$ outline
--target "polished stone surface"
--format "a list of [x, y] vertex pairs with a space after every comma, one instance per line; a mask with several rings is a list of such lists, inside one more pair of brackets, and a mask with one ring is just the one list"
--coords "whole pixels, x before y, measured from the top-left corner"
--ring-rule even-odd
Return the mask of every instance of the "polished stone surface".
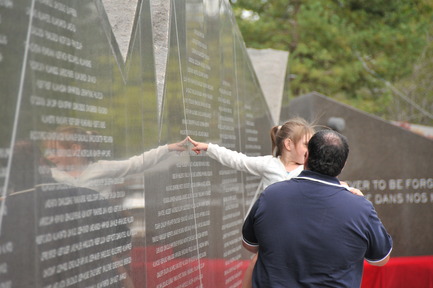
[[[152, 22], [150, 1], [134, 1], [137, 9], [133, 24], [117, 39], [111, 27], [116, 19], [106, 13], [103, 1], [67, 1], [37, 0], [33, 1], [0, 1], [0, 72], [2, 92], [0, 154], [1, 168], [0, 287], [175, 287], [240, 287], [243, 261], [251, 256], [241, 246], [241, 224], [259, 185], [259, 178], [224, 167], [203, 154], [196, 155], [186, 146], [178, 151], [168, 152], [165, 144], [181, 142], [189, 135], [196, 140], [215, 143], [252, 155], [269, 154], [270, 146], [268, 134], [272, 120], [228, 1], [177, 0], [159, 9], [165, 16]], [[165, 30], [155, 23], [167, 24], [168, 39], [156, 38]]]

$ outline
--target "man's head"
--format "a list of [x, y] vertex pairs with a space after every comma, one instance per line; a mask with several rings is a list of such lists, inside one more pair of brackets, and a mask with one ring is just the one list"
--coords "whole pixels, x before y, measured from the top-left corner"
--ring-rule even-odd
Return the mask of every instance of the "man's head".
[[307, 169], [315, 172], [334, 177], [338, 176], [341, 172], [347, 159], [349, 152], [349, 148], [346, 137], [333, 130], [321, 130], [313, 135], [308, 144], [308, 155], [306, 163]]

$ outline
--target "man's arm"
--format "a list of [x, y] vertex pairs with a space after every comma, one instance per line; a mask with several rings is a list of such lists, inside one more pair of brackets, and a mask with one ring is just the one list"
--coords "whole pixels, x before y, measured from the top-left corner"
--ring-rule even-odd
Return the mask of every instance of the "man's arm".
[[260, 248], [256, 245], [252, 245], [248, 244], [244, 239], [242, 242], [243, 247], [247, 250], [252, 253], [257, 253], [259, 249], [257, 248]]
[[255, 234], [254, 227], [254, 215], [258, 207], [258, 204], [260, 200], [260, 196], [251, 208], [251, 209], [248, 214], [244, 221], [242, 229], [242, 244], [244, 248], [250, 252], [255, 253], [257, 253], [259, 249], [258, 241]]
[[379, 218], [371, 202], [369, 202], [370, 209], [369, 221], [367, 226], [369, 231], [367, 234], [368, 236], [368, 242], [369, 244], [365, 256], [366, 261], [370, 264], [376, 266], [381, 266], [385, 265], [389, 261], [390, 257], [393, 247], [393, 243], [392, 238], [388, 233]]
[[377, 266], [383, 266], [388, 263], [388, 262], [390, 258], [391, 250], [386, 257], [380, 260], [376, 261], [374, 261], [366, 259], [366, 260], [370, 265]]

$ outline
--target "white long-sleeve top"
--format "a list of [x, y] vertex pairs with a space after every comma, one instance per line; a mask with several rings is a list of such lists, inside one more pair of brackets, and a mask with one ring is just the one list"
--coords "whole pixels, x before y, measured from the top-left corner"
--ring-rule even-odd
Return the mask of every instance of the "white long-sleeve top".
[[153, 166], [156, 164], [169, 152], [167, 144], [145, 152], [143, 154], [135, 156], [125, 160], [116, 161], [108, 160], [102, 160], [89, 164], [82, 172], [79, 176], [75, 177], [55, 167], [51, 169], [52, 176], [57, 182], [73, 186], [88, 188], [100, 192], [103, 196], [107, 197], [111, 190], [111, 186], [114, 184], [118, 184], [123, 182], [123, 177], [140, 173]]
[[279, 181], [287, 180], [298, 175], [304, 168], [303, 164], [291, 172], [287, 172], [283, 163], [281, 162], [280, 157], [275, 157], [271, 155], [261, 156], [255, 156], [251, 157], [239, 152], [230, 150], [224, 147], [222, 147], [216, 144], [208, 143], [207, 155], [213, 159], [214, 159], [223, 165], [239, 171], [246, 172], [261, 177], [262, 181], [263, 189], [272, 184]]

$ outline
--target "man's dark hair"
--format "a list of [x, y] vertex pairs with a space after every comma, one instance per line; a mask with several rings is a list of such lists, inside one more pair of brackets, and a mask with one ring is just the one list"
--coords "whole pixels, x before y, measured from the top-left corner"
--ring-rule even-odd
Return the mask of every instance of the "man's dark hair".
[[338, 176], [341, 172], [347, 159], [349, 152], [349, 148], [347, 138], [336, 131], [330, 130], [321, 130], [313, 135], [308, 144], [308, 155], [307, 166], [309, 170], [333, 177]]

